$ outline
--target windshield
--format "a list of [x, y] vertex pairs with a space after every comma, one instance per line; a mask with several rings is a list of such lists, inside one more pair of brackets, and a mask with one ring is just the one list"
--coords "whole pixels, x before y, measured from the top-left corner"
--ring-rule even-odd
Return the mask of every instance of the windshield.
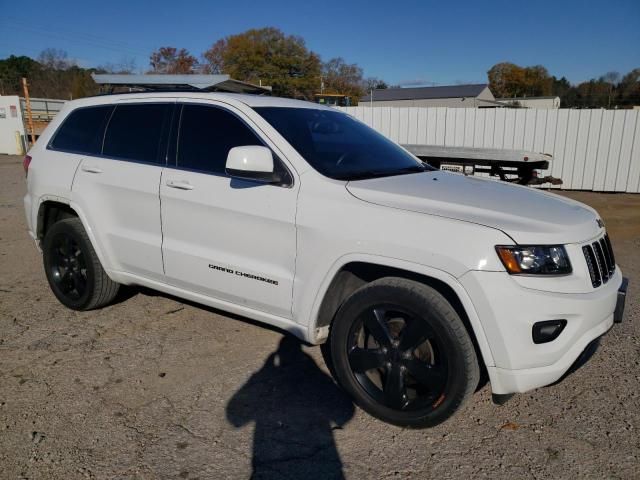
[[254, 109], [273, 126], [305, 159], [312, 167], [327, 177], [343, 180], [353, 180], [420, 172], [431, 169], [382, 135], [348, 115], [339, 112], [320, 109], [275, 107], [259, 107]]

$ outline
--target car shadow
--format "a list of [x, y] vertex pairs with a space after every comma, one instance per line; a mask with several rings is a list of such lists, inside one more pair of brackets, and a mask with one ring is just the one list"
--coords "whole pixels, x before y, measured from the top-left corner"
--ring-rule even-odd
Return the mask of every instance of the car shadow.
[[333, 434], [335, 429], [340, 429], [354, 416], [354, 405], [348, 397], [302, 348], [302, 343], [293, 336], [284, 335], [276, 351], [269, 355], [261, 369], [252, 375], [247, 382], [238, 389], [228, 403], [226, 409], [227, 420], [238, 429], [250, 423], [255, 422], [252, 458], [252, 479], [273, 478], [337, 479], [344, 478], [341, 459], [337, 450]]

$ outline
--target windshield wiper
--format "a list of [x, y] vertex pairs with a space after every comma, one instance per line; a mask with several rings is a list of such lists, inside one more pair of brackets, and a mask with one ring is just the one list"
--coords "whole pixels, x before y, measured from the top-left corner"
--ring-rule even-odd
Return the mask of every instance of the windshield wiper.
[[417, 173], [427, 171], [425, 167], [420, 165], [416, 165], [398, 169], [386, 170], [368, 170], [349, 173], [336, 177], [335, 178], [342, 180], [360, 180], [400, 175], [412, 173]]

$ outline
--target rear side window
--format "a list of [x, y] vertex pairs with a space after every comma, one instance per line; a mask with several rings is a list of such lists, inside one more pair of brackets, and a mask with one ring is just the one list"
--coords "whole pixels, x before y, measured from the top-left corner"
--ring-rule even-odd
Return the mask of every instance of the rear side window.
[[99, 154], [101, 149], [105, 126], [114, 107], [110, 105], [81, 108], [75, 110], [70, 113], [56, 133], [50, 144], [51, 149], [87, 154]]
[[237, 146], [258, 145], [264, 145], [253, 131], [234, 115], [220, 108], [200, 105], [184, 105], [180, 123], [180, 130], [178, 142], [177, 163], [179, 167], [212, 173], [224, 173], [227, 156], [230, 149]]
[[108, 125], [105, 137], [103, 151], [104, 155], [121, 159], [153, 163], [164, 163], [163, 155], [166, 132], [168, 128], [172, 104], [130, 104], [128, 105], [117, 105]]

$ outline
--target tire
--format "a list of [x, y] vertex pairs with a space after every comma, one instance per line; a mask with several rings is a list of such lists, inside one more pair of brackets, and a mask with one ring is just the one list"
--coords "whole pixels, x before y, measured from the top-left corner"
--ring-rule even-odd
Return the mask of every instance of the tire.
[[460, 317], [443, 296], [431, 287], [415, 281], [392, 277], [387, 277], [366, 284], [351, 295], [339, 309], [332, 325], [328, 345], [324, 347], [325, 354], [330, 352], [330, 368], [339, 384], [352, 396], [357, 404], [370, 414], [386, 422], [400, 426], [415, 428], [433, 427], [451, 417], [471, 395], [479, 382], [480, 369], [472, 341]]
[[108, 277], [101, 264], [79, 218], [74, 217], [58, 221], [49, 228], [44, 238], [43, 245], [43, 260], [45, 271], [51, 290], [59, 301], [69, 309], [84, 311], [99, 308], [110, 303], [118, 293], [119, 285]]

